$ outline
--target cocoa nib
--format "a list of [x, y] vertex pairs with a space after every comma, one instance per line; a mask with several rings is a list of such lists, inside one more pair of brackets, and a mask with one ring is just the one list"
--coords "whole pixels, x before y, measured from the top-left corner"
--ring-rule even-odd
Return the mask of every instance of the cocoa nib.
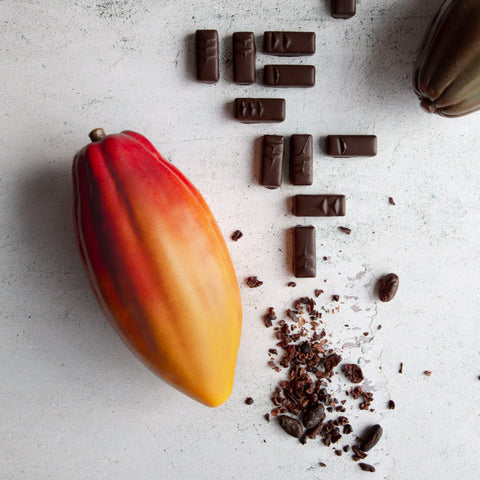
[[343, 371], [345, 376], [353, 383], [358, 383], [362, 382], [364, 378], [363, 373], [361, 369], [358, 365], [354, 364], [347, 364], [343, 365]]
[[337, 228], [344, 233], [348, 235], [350, 235], [351, 231], [351, 229], [346, 227], [340, 226]]
[[235, 230], [237, 231], [234, 231], [231, 237], [232, 240], [234, 241], [238, 241], [243, 235], [243, 233], [239, 230]]
[[250, 405], [254, 403], [254, 399], [252, 397], [248, 397], [245, 399], [245, 403], [248, 405]]
[[251, 288], [255, 288], [260, 286], [264, 283], [262, 281], [258, 280], [257, 276], [251, 276], [247, 278], [246, 282], [248, 287]]
[[359, 463], [360, 468], [364, 471], [371, 472], [375, 472], [375, 467], [369, 464], [363, 463]]

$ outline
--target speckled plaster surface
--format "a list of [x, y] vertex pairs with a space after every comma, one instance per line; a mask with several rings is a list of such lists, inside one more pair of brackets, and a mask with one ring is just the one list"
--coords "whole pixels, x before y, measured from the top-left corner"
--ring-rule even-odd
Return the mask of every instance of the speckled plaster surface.
[[[310, 295], [315, 287], [340, 296], [340, 312], [325, 316], [327, 330], [347, 361], [362, 362], [369, 388], [375, 391], [375, 413], [347, 410], [355, 429], [380, 421], [386, 434], [368, 459], [378, 469], [372, 479], [477, 479], [479, 468], [480, 359], [478, 330], [480, 250], [479, 138], [480, 114], [452, 121], [422, 113], [411, 88], [412, 65], [423, 33], [440, 0], [359, 0], [357, 16], [347, 21], [331, 19], [326, 1], [232, 1], [74, 0], [0, 0], [0, 260], [0, 479], [149, 479], [360, 479], [367, 475], [353, 462], [312, 441], [303, 446], [262, 417], [271, 407], [269, 396], [280, 376], [266, 365], [268, 349], [275, 343], [260, 317], [272, 305], [281, 313], [298, 296]], [[242, 240], [228, 243], [242, 288], [244, 326], [233, 395], [224, 406], [210, 410], [179, 394], [152, 375], [126, 349], [102, 315], [90, 291], [76, 249], [72, 227], [70, 166], [73, 154], [87, 142], [87, 132], [100, 125], [109, 133], [131, 128], [145, 134], [169, 160], [185, 172], [206, 196], [227, 239], [236, 228], [244, 232]], [[233, 31], [252, 30], [260, 41], [263, 31], [284, 29], [316, 31], [318, 52], [311, 58], [285, 60], [289, 63], [314, 63], [318, 82], [312, 90], [285, 90], [232, 84], [230, 41]], [[285, 186], [273, 192], [258, 186], [259, 137], [264, 134], [311, 133], [315, 140], [315, 179], [312, 187]], [[317, 226], [318, 279], [298, 280], [296, 289], [285, 287], [291, 279], [291, 228], [299, 223]], [[231, 118], [234, 97], [267, 95], [287, 98], [287, 120], [279, 125], [240, 125]], [[217, 28], [221, 42], [221, 81], [213, 86], [195, 82], [193, 33], [200, 28]], [[302, 192], [346, 194], [348, 215], [343, 219], [295, 219], [289, 211], [291, 195]], [[331, 133], [362, 133], [378, 135], [379, 155], [369, 159], [331, 159], [324, 154], [324, 137]], [[402, 278], [398, 296], [390, 304], [379, 304], [372, 289], [377, 277], [392, 270]], [[247, 289], [243, 280], [252, 273], [265, 282], [259, 289]], [[273, 60], [259, 52], [257, 68]], [[339, 224], [352, 228], [350, 237], [336, 230]], [[390, 397], [396, 401], [396, 410], [385, 410]], [[369, 331], [371, 341], [360, 343], [363, 331]], [[246, 395], [255, 398], [254, 405], [244, 405]], [[404, 362], [404, 374], [397, 374], [400, 362]]]

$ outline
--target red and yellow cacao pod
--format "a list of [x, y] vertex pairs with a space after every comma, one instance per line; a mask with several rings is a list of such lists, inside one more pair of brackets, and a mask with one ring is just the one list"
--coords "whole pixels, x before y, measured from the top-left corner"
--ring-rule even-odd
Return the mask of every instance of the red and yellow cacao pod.
[[77, 238], [83, 262], [95, 294], [104, 312], [128, 347], [155, 373], [179, 390], [208, 406], [218, 406], [227, 400], [231, 393], [240, 338], [242, 316], [239, 286], [227, 247], [213, 215], [200, 193], [180, 171], [162, 157], [145, 137], [132, 131], [125, 131], [119, 134], [107, 135], [99, 128], [90, 133], [92, 142], [76, 154], [73, 162], [74, 214]]
[[421, 102], [422, 108], [428, 112], [437, 113], [446, 117], [456, 117], [468, 114], [480, 109], [480, 0], [444, 0], [428, 28], [416, 62], [413, 81], [414, 89]]

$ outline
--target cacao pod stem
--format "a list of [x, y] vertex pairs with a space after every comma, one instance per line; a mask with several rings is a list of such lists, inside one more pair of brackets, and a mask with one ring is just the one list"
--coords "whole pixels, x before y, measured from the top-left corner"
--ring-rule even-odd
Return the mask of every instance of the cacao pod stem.
[[89, 133], [89, 137], [92, 142], [96, 142], [102, 140], [106, 135], [105, 131], [101, 128], [96, 128]]

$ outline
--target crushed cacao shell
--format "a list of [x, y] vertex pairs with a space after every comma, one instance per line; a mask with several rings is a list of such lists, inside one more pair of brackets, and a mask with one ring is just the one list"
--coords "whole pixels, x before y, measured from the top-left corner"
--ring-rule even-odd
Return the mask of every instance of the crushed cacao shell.
[[249, 276], [246, 281], [248, 287], [251, 288], [255, 288], [260, 286], [263, 285], [263, 281], [258, 280], [257, 276]]
[[231, 237], [232, 240], [234, 241], [238, 241], [243, 235], [243, 233], [239, 230], [235, 230], [237, 231], [234, 231]]
[[319, 297], [323, 292], [324, 294], [324, 291], [320, 289], [315, 289], [314, 293], [316, 297]]

